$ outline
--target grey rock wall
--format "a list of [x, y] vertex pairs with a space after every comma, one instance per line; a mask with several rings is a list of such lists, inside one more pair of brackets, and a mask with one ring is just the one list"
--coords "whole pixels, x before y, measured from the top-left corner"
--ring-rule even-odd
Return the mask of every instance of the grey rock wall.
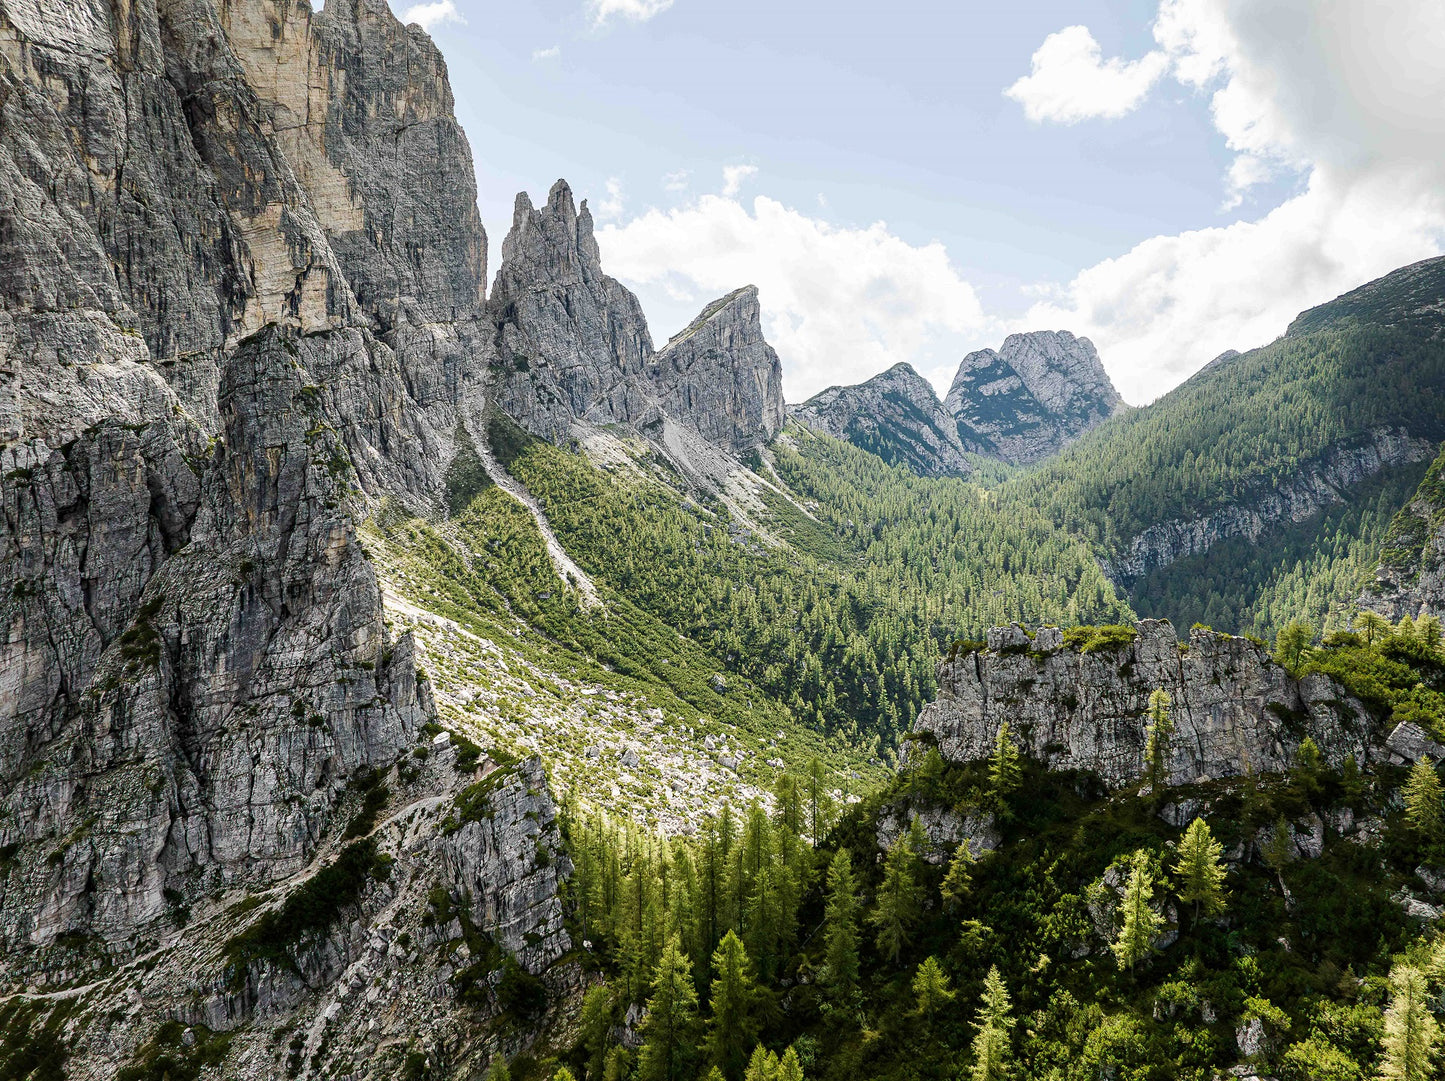
[[1171, 696], [1174, 727], [1167, 764], [1169, 782], [1177, 785], [1253, 771], [1264, 773], [1286, 770], [1304, 738], [1312, 737], [1334, 766], [1352, 753], [1362, 767], [1382, 756], [1383, 734], [1364, 706], [1326, 676], [1314, 673], [1296, 681], [1250, 640], [1201, 629], [1192, 631], [1183, 649], [1168, 621], [1145, 620], [1134, 625], [1138, 636], [1126, 646], [1083, 654], [1062, 644], [1062, 636], [1042, 628], [1032, 639], [1019, 627], [991, 632], [989, 648], [943, 661], [939, 670], [940, 693], [915, 722], [915, 732], [934, 742], [946, 760], [960, 763], [988, 757], [1001, 724], [1007, 722], [1018, 745], [1051, 768], [1090, 770], [1113, 787], [1139, 783], [1144, 773], [1148, 699], [1160, 687]]

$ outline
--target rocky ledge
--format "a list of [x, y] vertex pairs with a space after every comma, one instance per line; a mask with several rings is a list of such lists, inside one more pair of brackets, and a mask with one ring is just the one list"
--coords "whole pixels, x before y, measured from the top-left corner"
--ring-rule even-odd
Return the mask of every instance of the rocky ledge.
[[1275, 772], [1288, 768], [1302, 740], [1312, 738], [1334, 766], [1352, 754], [1361, 766], [1382, 756], [1381, 732], [1364, 705], [1337, 683], [1318, 673], [1295, 680], [1252, 640], [1203, 629], [1192, 630], [1187, 645], [1179, 641], [1169, 621], [1144, 620], [1128, 628], [1065, 632], [1047, 626], [1030, 631], [1019, 625], [991, 630], [984, 648], [962, 652], [940, 663], [938, 698], [920, 714], [913, 732], [936, 747], [946, 760], [959, 763], [986, 758], [1004, 721], [1025, 753], [1055, 769], [1089, 771], [1113, 787], [1137, 783], [1144, 772], [1148, 700], [1160, 688], [1170, 695], [1174, 730], [1166, 763], [1169, 784], [1184, 784], [1254, 771]]

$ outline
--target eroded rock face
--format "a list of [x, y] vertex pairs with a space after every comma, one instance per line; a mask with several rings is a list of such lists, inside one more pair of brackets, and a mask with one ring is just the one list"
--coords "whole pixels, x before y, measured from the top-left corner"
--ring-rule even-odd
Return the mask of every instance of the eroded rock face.
[[1445, 489], [1440, 481], [1445, 465], [1445, 453], [1435, 459], [1411, 500], [1395, 516], [1386, 537], [1374, 576], [1363, 591], [1359, 601], [1360, 607], [1380, 613], [1392, 621], [1408, 616], [1431, 615], [1445, 618]]
[[627, 425], [662, 443], [667, 421], [681, 423], [724, 451], [741, 452], [769, 441], [782, 426], [781, 362], [762, 334], [756, 288], [747, 286], [707, 305], [697, 319], [656, 353], [637, 297], [603, 271], [592, 217], [585, 201], [577, 208], [567, 182], [558, 180], [543, 207], [535, 208], [525, 193], [519, 194], [488, 308], [496, 326], [494, 372], [498, 404], [531, 433], [559, 443], [571, 437], [575, 423]]
[[780, 358], [762, 335], [757, 287], [747, 286], [709, 304], [690, 325], [666, 344], [655, 356], [648, 374], [666, 412], [690, 420], [705, 439], [739, 453], [768, 442], [781, 430], [784, 414]]
[[1312, 737], [1334, 766], [1352, 754], [1362, 766], [1381, 757], [1381, 734], [1364, 705], [1327, 677], [1315, 673], [1296, 681], [1250, 640], [1201, 629], [1191, 632], [1187, 649], [1182, 649], [1168, 621], [1146, 620], [1136, 624], [1137, 637], [1129, 645], [1082, 654], [1053, 639], [1040, 648], [1017, 628], [1022, 641], [962, 655], [940, 664], [938, 698], [921, 713], [914, 730], [933, 739], [946, 760], [963, 763], [988, 757], [1000, 725], [1007, 721], [1014, 739], [1028, 754], [1053, 768], [1088, 770], [1112, 786], [1138, 784], [1144, 773], [1148, 699], [1160, 687], [1170, 695], [1174, 730], [1167, 762], [1169, 784], [1255, 772], [1277, 772], [1288, 768], [1303, 738]]
[[799, 422], [876, 454], [891, 464], [900, 464], [923, 476], [966, 475], [971, 471], [954, 423], [942, 407], [931, 385], [907, 363], [900, 363], [860, 385], [830, 387], [800, 405], [789, 407], [789, 414]]
[[1411, 436], [1404, 428], [1380, 428], [1347, 443], [1333, 446], [1313, 460], [1302, 464], [1297, 472], [1277, 487], [1263, 489], [1207, 514], [1189, 519], [1173, 519], [1152, 526], [1130, 540], [1124, 553], [1104, 566], [1113, 581], [1128, 586], [1152, 571], [1206, 551], [1220, 541], [1236, 537], [1256, 540], [1273, 526], [1286, 521], [1302, 522], [1329, 506], [1346, 501], [1351, 488], [1391, 467], [1428, 460], [1437, 448], [1427, 440]]
[[1058, 451], [1123, 407], [1123, 402], [1104, 369], [1092, 342], [1065, 331], [1043, 331], [1009, 335], [1000, 350], [985, 349], [971, 353], [963, 359], [944, 402], [944, 410], [957, 421], [959, 438], [967, 448], [1015, 463], [1033, 463]]

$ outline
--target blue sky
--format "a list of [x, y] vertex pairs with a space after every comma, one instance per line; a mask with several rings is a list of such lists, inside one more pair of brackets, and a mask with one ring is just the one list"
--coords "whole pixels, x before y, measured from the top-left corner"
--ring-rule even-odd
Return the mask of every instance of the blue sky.
[[942, 388], [962, 354], [1015, 330], [1050, 327], [1090, 334], [1127, 399], [1147, 401], [1229, 347], [1245, 348], [1271, 339], [1297, 310], [1440, 247], [1442, 126], [1445, 96], [1436, 53], [1411, 44], [1445, 29], [1439, 2], [1399, 0], [1396, 18], [1371, 17], [1367, 0], [1148, 0], [1025, 3], [925, 2], [811, 4], [752, 0], [438, 0], [398, 12], [425, 23], [449, 62], [458, 117], [470, 138], [495, 267], [518, 189], [540, 198], [558, 176], [591, 203], [607, 268], [639, 293], [657, 340], [680, 328], [709, 298], [746, 281], [759, 283], [769, 336], [782, 354], [789, 400], [908, 359]]

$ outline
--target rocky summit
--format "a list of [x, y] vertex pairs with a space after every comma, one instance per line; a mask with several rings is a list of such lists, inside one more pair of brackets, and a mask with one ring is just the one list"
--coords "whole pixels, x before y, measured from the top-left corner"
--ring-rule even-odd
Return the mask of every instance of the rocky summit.
[[789, 408], [789, 416], [808, 427], [847, 441], [894, 464], [902, 465], [923, 476], [967, 475], [970, 471], [966, 450], [958, 437], [956, 426], [940, 404], [933, 387], [907, 363], [900, 363], [859, 385], [830, 387], [801, 404]]
[[1093, 344], [1066, 331], [1042, 331], [1009, 335], [1000, 350], [985, 349], [968, 354], [961, 363], [943, 403], [945, 411], [956, 420], [960, 441], [969, 449], [1018, 464], [1034, 463], [1056, 452], [1120, 410], [1124, 404], [1104, 369]]

